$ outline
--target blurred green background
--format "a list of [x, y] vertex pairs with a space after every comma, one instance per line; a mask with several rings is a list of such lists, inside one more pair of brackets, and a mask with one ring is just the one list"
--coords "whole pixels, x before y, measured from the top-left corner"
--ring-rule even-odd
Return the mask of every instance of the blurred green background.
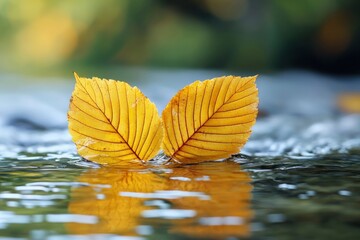
[[360, 0], [303, 0], [299, 1], [279, 0], [270, 1], [254, 0], [110, 0], [0, 0], [0, 70], [20, 72], [36, 69], [40, 71], [47, 69], [74, 69], [84, 66], [129, 66], [159, 68], [199, 68], [232, 70], [242, 72], [270, 72], [291, 69], [304, 69], [331, 74], [356, 74], [360, 72]]

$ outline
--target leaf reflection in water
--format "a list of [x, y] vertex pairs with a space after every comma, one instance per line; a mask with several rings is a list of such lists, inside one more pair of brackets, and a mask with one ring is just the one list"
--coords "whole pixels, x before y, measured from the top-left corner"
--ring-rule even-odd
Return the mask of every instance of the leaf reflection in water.
[[138, 235], [143, 233], [135, 231], [145, 224], [157, 229], [166, 225], [168, 233], [198, 237], [208, 237], [219, 238], [229, 236], [249, 236], [250, 232], [249, 222], [253, 214], [250, 207], [252, 185], [250, 183], [251, 179], [248, 173], [241, 170], [238, 164], [231, 162], [214, 162], [195, 165], [163, 169], [145, 169], [129, 170], [110, 168], [93, 169], [86, 172], [77, 179], [80, 182], [85, 182], [85, 186], [77, 187], [72, 190], [72, 197], [69, 207], [69, 212], [75, 214], [93, 215], [99, 217], [99, 222], [95, 225], [91, 224], [71, 223], [67, 225], [69, 232], [76, 234], [109, 233], [115, 234]]
[[194, 209], [197, 213], [196, 219], [184, 219], [178, 222], [170, 231], [198, 237], [207, 237], [211, 236], [215, 238], [229, 236], [248, 236], [250, 233], [250, 227], [249, 222], [252, 217], [252, 212], [250, 207], [252, 185], [250, 183], [251, 179], [248, 173], [241, 170], [238, 164], [231, 162], [218, 162], [188, 166], [174, 169], [170, 177], [176, 179], [180, 176], [191, 180], [189, 181], [182, 181], [177, 180], [169, 181], [168, 189], [176, 189], [186, 191], [204, 192], [209, 196], [208, 200], [196, 198], [184, 198], [174, 199], [172, 202], [175, 208], [190, 209]]
[[119, 196], [121, 192], [138, 192], [151, 193], [157, 190], [165, 188], [165, 181], [149, 171], [145, 170], [138, 170], [134, 171], [104, 167], [99, 169], [93, 169], [86, 172], [77, 179], [79, 181], [90, 185], [87, 186], [75, 188], [71, 192], [72, 199], [68, 208], [71, 213], [79, 214], [94, 215], [98, 217], [100, 221], [95, 225], [71, 223], [67, 225], [69, 232], [77, 234], [106, 233], [117, 233], [134, 235], [134, 229], [139, 224], [138, 219], [142, 211], [150, 208], [143, 204], [144, 199]]

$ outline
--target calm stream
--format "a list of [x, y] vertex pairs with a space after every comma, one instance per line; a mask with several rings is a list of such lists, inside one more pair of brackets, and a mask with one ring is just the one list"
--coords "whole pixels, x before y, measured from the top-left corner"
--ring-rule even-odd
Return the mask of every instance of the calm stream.
[[[1, 86], [0, 93], [0, 239], [230, 239], [360, 239], [360, 115], [343, 114], [336, 106], [336, 98], [339, 93], [349, 91], [360, 91], [359, 77], [342, 81], [333, 78], [306, 72], [289, 72], [272, 76], [261, 76], [258, 81], [261, 114], [253, 130], [253, 134], [241, 153], [228, 160], [183, 166], [160, 165], [158, 158], [145, 166], [124, 168], [102, 167], [79, 158], [67, 131], [66, 112], [73, 85], [73, 80], [56, 78], [49, 80], [43, 77], [29, 78], [11, 75], [0, 75]], [[164, 72], [160, 71], [132, 70], [121, 72], [114, 70], [98, 76], [127, 79], [133, 85], [137, 85], [162, 110], [170, 98], [185, 85], [195, 80], [224, 75], [224, 73], [197, 71]]]

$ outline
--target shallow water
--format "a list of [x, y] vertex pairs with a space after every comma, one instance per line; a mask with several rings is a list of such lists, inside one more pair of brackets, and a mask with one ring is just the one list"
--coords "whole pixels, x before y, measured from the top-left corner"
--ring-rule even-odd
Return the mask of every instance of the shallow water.
[[[11, 76], [22, 84], [6, 81], [9, 77], [1, 76], [5, 83], [0, 93], [0, 239], [213, 239], [358, 239], [360, 235], [360, 116], [341, 114], [333, 101], [338, 91], [359, 89], [359, 81], [349, 81], [341, 83], [329, 78], [308, 73], [290, 73], [259, 78], [261, 109], [267, 115], [258, 119], [251, 138], [240, 154], [226, 161], [183, 166], [160, 166], [157, 160], [143, 167], [133, 166], [122, 168], [101, 167], [81, 159], [77, 154], [66, 129], [66, 110], [73, 83], [60, 80], [51, 83], [36, 82], [28, 86], [17, 76]], [[152, 84], [134, 82], [161, 108], [180, 87], [194, 80], [220, 75], [209, 72], [183, 72], [177, 74], [164, 72], [139, 73], [136, 77], [146, 75]], [[171, 76], [180, 76], [187, 80], [170, 82], [165, 80]], [[311, 92], [301, 86], [312, 83]], [[291, 83], [280, 79], [293, 78]]]

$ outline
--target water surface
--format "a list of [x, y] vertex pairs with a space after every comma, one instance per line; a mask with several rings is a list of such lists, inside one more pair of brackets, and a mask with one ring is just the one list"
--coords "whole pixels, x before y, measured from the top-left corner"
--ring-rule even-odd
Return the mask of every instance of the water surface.
[[[358, 239], [360, 235], [360, 116], [341, 113], [336, 104], [336, 95], [343, 91], [360, 89], [357, 79], [341, 82], [328, 77], [307, 73], [296, 72], [262, 77], [258, 81], [262, 115], [256, 123], [252, 136], [241, 153], [227, 160], [186, 166], [159, 165], [157, 160], [145, 166], [111, 167], [101, 167], [81, 159], [76, 152], [66, 128], [66, 111], [73, 82], [54, 78], [52, 82], [33, 81], [19, 76], [0, 76], [4, 86], [0, 92], [0, 239], [206, 239]], [[129, 78], [145, 92], [161, 109], [175, 92], [184, 85], [195, 80], [220, 75], [213, 72], [196, 71], [164, 72], [151, 71], [147, 73], [130, 71]], [[311, 90], [303, 85], [312, 84]], [[144, 75], [147, 81], [139, 81]]]

